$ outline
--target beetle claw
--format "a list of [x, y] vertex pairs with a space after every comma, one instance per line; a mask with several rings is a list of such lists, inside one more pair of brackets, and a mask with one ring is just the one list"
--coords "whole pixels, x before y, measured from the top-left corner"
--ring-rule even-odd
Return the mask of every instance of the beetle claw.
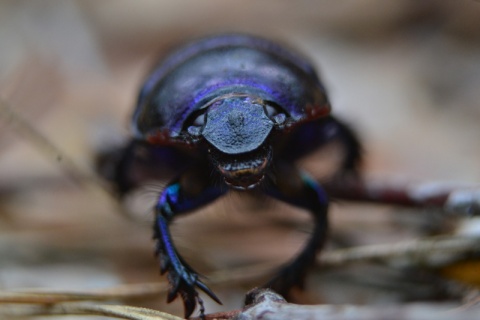
[[195, 298], [192, 299], [192, 298], [191, 294], [189, 294], [183, 293], [182, 296], [184, 307], [184, 314], [185, 318], [189, 318], [190, 316], [193, 312], [195, 308], [197, 303], [197, 299]]
[[[195, 309], [196, 305], [201, 302], [197, 290], [194, 288], [197, 287], [203, 291], [208, 295], [215, 301], [220, 304], [222, 303], [218, 298], [204, 283], [197, 279], [198, 275], [195, 273], [185, 274], [185, 273], [181, 276], [177, 276], [173, 283], [175, 284], [170, 291], [168, 295], [167, 302], [172, 302], [179, 294], [183, 301], [185, 313], [185, 318], [187, 318], [192, 314]], [[203, 311], [201, 311], [201, 315], [203, 318]], [[168, 280], [171, 280], [170, 276]]]
[[181, 296], [185, 309], [185, 317], [188, 318], [193, 312], [196, 306], [200, 301], [196, 287], [203, 291], [217, 303], [222, 304], [220, 300], [202, 281], [198, 279], [198, 274], [186, 266], [182, 266], [180, 270], [173, 268], [169, 264], [168, 271], [168, 279], [170, 287], [167, 297], [167, 302], [169, 303], [175, 299], [179, 295]]
[[222, 305], [222, 303], [220, 299], [215, 295], [211, 289], [202, 282], [199, 280], [197, 280], [197, 284], [196, 282], [197, 287], [203, 291], [205, 293], [212, 299], [219, 304]]

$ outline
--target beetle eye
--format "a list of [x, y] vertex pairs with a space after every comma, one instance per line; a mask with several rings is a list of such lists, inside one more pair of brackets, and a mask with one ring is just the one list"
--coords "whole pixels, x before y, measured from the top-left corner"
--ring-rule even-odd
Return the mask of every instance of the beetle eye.
[[187, 129], [188, 133], [194, 136], [199, 136], [201, 133], [201, 127], [193, 126], [189, 126]]
[[284, 123], [286, 119], [286, 115], [284, 113], [280, 113], [276, 115], [273, 118], [273, 119], [275, 123], [280, 125], [280, 124]]
[[276, 106], [278, 105], [271, 103], [264, 105], [266, 115], [271, 119], [277, 124], [281, 124], [285, 121], [287, 116], [280, 106]]
[[201, 114], [197, 113], [192, 115], [186, 122], [186, 126], [185, 126], [188, 133], [194, 136], [198, 136], [201, 135], [201, 132], [206, 120], [206, 113], [204, 112], [199, 113]]
[[279, 113], [278, 110], [274, 107], [270, 105], [266, 105], [265, 108], [266, 113], [269, 118], [272, 118]]
[[202, 127], [205, 123], [205, 113], [203, 113], [199, 115], [193, 120], [192, 125], [195, 126]]

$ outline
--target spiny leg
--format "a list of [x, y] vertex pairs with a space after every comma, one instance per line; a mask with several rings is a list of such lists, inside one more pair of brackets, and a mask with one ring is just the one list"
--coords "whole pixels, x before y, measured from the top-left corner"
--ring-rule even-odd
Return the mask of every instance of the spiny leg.
[[328, 206], [328, 199], [324, 191], [317, 182], [316, 182], [307, 175], [299, 172], [290, 165], [279, 166], [279, 171], [275, 182], [272, 181], [272, 186], [268, 188], [267, 193], [271, 196], [288, 203], [309, 210], [314, 219], [314, 227], [312, 235], [305, 246], [295, 259], [283, 268], [266, 286], [269, 287], [283, 295], [288, 296], [289, 292], [292, 287], [296, 287], [303, 288], [307, 271], [314, 263], [317, 253], [323, 247], [326, 237], [328, 226], [328, 220], [327, 216]]
[[153, 146], [148, 144], [143, 141], [132, 140], [123, 146], [100, 152], [96, 157], [96, 169], [103, 178], [113, 183], [115, 187], [116, 192], [120, 198], [124, 196], [129, 192], [139, 186], [152, 179], [165, 180], [170, 180], [180, 172], [182, 172], [191, 164], [192, 160], [189, 156], [170, 146]]
[[357, 177], [359, 173], [358, 171], [362, 161], [362, 154], [363, 152], [362, 145], [356, 134], [352, 128], [343, 122], [332, 116], [325, 120], [328, 128], [332, 131], [330, 139], [335, 139], [341, 143], [345, 151], [344, 158], [341, 164], [340, 169], [343, 173], [352, 174]]
[[331, 142], [335, 141], [341, 145], [344, 150], [343, 160], [339, 165], [340, 176], [345, 174], [357, 176], [362, 159], [362, 146], [354, 131], [346, 124], [332, 116], [331, 116], [307, 123], [298, 128], [292, 133], [289, 141], [283, 152], [278, 157], [289, 162], [293, 162]]
[[[197, 288], [203, 291], [215, 301], [221, 304], [220, 300], [216, 296], [199, 278], [197, 273], [188, 265], [178, 253], [173, 243], [169, 230], [169, 225], [174, 217], [192, 210], [211, 202], [223, 194], [225, 190], [206, 184], [201, 189], [194, 192], [184, 183], [180, 180], [170, 183], [163, 192], [160, 197], [155, 208], [155, 213], [154, 236], [157, 240], [156, 252], [159, 257], [161, 273], [166, 273], [170, 286], [168, 294], [167, 301], [171, 303], [179, 294], [183, 301], [185, 309], [185, 317], [188, 318], [193, 312], [197, 303], [201, 306], [201, 315], [203, 318], [203, 304], [198, 295]], [[207, 182], [203, 178], [201, 182]]]

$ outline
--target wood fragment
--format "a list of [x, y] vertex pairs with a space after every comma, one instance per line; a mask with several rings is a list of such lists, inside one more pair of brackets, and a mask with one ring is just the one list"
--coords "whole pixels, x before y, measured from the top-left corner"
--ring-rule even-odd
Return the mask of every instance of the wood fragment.
[[398, 306], [368, 306], [346, 305], [322, 305], [308, 306], [286, 303], [281, 296], [269, 290], [262, 289], [257, 292], [253, 303], [245, 308], [234, 320], [273, 320], [296, 319], [348, 320], [350, 319], [361, 320], [381, 320], [385, 319], [394, 320], [417, 320], [424, 319], [447, 320], [454, 319], [459, 320], [476, 319], [480, 311], [480, 307], [460, 308], [452, 304], [430, 303], [415, 303]]

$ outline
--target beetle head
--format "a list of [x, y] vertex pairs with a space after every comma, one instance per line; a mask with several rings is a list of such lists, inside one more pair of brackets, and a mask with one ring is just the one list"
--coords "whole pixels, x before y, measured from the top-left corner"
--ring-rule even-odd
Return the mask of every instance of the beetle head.
[[197, 127], [193, 126], [188, 128], [189, 132], [193, 130], [198, 130], [197, 135], [201, 135], [209, 144], [209, 155], [213, 164], [223, 177], [226, 183], [236, 189], [245, 190], [253, 188], [261, 182], [271, 161], [271, 146], [266, 142], [275, 122], [267, 115], [268, 111], [262, 101], [243, 96], [230, 96], [219, 99], [212, 103], [206, 108], [204, 113], [197, 117]]

